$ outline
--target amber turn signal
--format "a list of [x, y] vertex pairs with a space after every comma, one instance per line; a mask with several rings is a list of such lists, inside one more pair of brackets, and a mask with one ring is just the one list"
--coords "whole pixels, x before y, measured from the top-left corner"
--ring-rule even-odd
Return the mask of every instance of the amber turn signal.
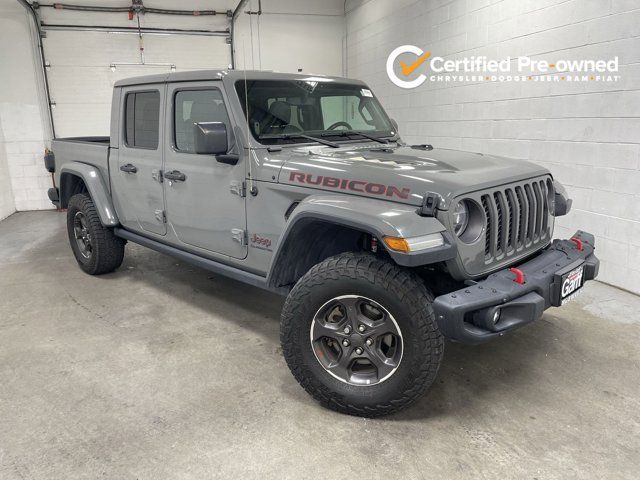
[[444, 245], [444, 240], [442, 234], [438, 233], [406, 238], [387, 236], [383, 237], [384, 244], [391, 250], [404, 253], [415, 252], [442, 246]]
[[408, 242], [403, 238], [384, 236], [383, 240], [385, 244], [389, 249], [405, 253], [410, 253], [410, 248]]

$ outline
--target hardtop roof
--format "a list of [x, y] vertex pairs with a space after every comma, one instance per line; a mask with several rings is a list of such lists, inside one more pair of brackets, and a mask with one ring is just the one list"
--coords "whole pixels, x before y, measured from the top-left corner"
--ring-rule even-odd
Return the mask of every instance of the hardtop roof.
[[245, 78], [248, 80], [304, 80], [311, 81], [317, 79], [321, 79], [327, 81], [336, 81], [346, 83], [353, 83], [365, 85], [362, 81], [348, 78], [322, 75], [307, 73], [285, 73], [269, 71], [249, 70], [196, 70], [192, 71], [174, 72], [134, 77], [122, 79], [115, 82], [114, 87], [174, 82], [200, 81], [228, 79], [232, 81], [241, 80]]

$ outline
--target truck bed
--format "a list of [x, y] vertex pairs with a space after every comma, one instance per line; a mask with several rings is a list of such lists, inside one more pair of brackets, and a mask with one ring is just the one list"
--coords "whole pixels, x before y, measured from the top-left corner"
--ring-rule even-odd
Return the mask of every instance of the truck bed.
[[52, 150], [55, 156], [56, 171], [59, 172], [65, 163], [72, 162], [79, 162], [89, 164], [97, 167], [105, 179], [109, 179], [108, 165], [110, 137], [106, 136], [93, 136], [91, 137], [81, 137], [59, 138], [52, 141]]

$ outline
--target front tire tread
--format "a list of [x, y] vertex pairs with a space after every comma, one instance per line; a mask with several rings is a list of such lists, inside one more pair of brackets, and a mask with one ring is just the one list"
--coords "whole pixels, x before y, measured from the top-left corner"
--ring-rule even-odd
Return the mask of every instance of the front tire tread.
[[[390, 262], [366, 253], [349, 252], [329, 258], [311, 268], [293, 288], [283, 308], [280, 337], [285, 359], [293, 375], [307, 392], [325, 407], [347, 414], [368, 417], [376, 417], [396, 412], [415, 402], [435, 380], [444, 350], [443, 338], [437, 326], [434, 312], [431, 305], [435, 297], [414, 274]], [[418, 329], [408, 334], [416, 338], [427, 353], [411, 382], [412, 386], [403, 391], [397, 398], [371, 406], [361, 407], [345, 400], [344, 396], [337, 394], [318, 381], [306, 371], [306, 367], [299, 361], [295, 346], [295, 329], [292, 322], [300, 321], [295, 314], [297, 307], [307, 301], [313, 289], [322, 286], [328, 278], [336, 280], [341, 277], [364, 280], [373, 284], [382, 285], [391, 290], [408, 308], [415, 319], [426, 315], [425, 321], [417, 322]]]

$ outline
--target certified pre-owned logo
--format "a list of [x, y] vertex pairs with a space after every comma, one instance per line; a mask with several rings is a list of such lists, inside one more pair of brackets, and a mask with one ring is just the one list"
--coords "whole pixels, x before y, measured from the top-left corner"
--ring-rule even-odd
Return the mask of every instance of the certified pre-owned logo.
[[400, 60], [399, 65], [401, 70], [400, 75], [405, 78], [410, 77], [413, 72], [431, 55], [430, 51], [425, 52], [417, 46], [411, 45], [403, 45], [393, 50], [390, 54], [387, 60], [386, 67], [387, 73], [391, 81], [396, 85], [402, 88], [408, 89], [415, 88], [423, 84], [427, 78], [425, 74], [421, 74], [413, 80], [407, 80], [399, 77], [395, 70], [395, 61], [403, 54], [409, 53], [418, 56], [410, 65]]
[[394, 49], [387, 58], [386, 69], [389, 79], [397, 86], [404, 89], [416, 88], [422, 85], [427, 79], [431, 82], [469, 82], [473, 83], [492, 82], [614, 82], [620, 81], [618, 56], [608, 59], [598, 59], [592, 58], [580, 59], [562, 58], [553, 60], [523, 56], [492, 59], [483, 55], [475, 56], [465, 56], [446, 59], [440, 56], [431, 56], [431, 52], [412, 45], [404, 45]]

